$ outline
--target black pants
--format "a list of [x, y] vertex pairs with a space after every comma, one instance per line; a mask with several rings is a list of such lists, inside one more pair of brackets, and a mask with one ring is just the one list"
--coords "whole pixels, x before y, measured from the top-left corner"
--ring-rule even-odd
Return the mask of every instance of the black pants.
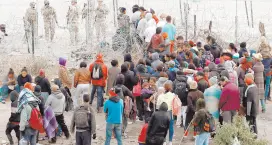
[[69, 95], [71, 98], [72, 96], [70, 90], [68, 87], [65, 87], [65, 89]]
[[82, 132], [76, 132], [76, 145], [91, 145], [91, 137], [92, 139], [91, 132], [89, 131], [86, 131]]
[[[68, 129], [64, 121], [64, 117], [63, 114], [55, 116], [56, 118], [56, 120], [60, 126], [62, 130], [66, 137], [67, 138], [71, 137], [70, 136], [69, 130]], [[56, 137], [54, 137], [53, 139], [52, 137], [52, 142], [56, 142]]]
[[139, 120], [143, 120], [144, 108], [144, 103], [141, 97], [136, 97], [136, 101], [137, 109], [138, 113], [137, 111], [139, 119]]
[[7, 122], [6, 131], [5, 132], [10, 143], [10, 144], [14, 144], [13, 138], [12, 138], [11, 134], [12, 130], [14, 130], [19, 143], [20, 139], [20, 134], [19, 125], [13, 124], [9, 122], [8, 124]]
[[257, 134], [258, 133], [257, 128], [256, 117], [252, 116], [246, 116], [246, 119], [249, 123], [249, 125], [251, 129], [251, 131]]

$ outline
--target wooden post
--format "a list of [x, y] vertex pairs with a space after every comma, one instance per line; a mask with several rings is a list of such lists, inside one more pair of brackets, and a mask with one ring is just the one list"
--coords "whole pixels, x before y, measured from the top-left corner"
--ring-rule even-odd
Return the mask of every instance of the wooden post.
[[250, 1], [251, 5], [251, 14], [252, 24], [252, 28], [254, 28], [253, 13], [252, 1]]
[[196, 15], [194, 15], [194, 38], [196, 38]]
[[180, 5], [180, 9], [181, 21], [181, 27], [183, 25], [183, 21], [182, 10], [182, 4], [181, 0], [179, 0]]
[[245, 1], [245, 6], [247, 18], [248, 24], [248, 26], [250, 26], [249, 21], [248, 12], [247, 5], [247, 1]]
[[115, 0], [113, 0], [113, 6], [114, 20], [114, 25], [116, 28], [116, 9]]

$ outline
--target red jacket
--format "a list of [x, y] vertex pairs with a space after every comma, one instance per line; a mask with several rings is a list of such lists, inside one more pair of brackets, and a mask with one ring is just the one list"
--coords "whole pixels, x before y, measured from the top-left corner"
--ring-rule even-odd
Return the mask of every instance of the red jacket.
[[143, 124], [145, 125], [143, 126], [140, 134], [138, 138], [138, 143], [145, 143], [147, 133], [148, 123], [145, 123], [147, 124]]
[[108, 77], [108, 69], [106, 65], [105, 66], [104, 62], [102, 58], [101, 59], [97, 59], [95, 62], [90, 65], [89, 69], [91, 74], [92, 74], [93, 68], [94, 65], [96, 64], [100, 64], [102, 69], [103, 76], [104, 77], [99, 80], [93, 80], [91, 77], [91, 82], [93, 85], [105, 87], [106, 86], [106, 82]]
[[234, 83], [228, 82], [224, 87], [222, 90], [222, 92], [219, 103], [219, 107], [220, 107], [222, 111], [230, 111], [239, 110], [240, 106], [240, 96], [239, 89]]

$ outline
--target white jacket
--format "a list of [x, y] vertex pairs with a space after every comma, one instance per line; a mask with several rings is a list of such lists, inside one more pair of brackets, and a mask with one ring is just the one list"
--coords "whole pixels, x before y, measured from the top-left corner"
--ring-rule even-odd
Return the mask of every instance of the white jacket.
[[148, 26], [144, 33], [145, 38], [145, 42], [149, 42], [148, 43], [151, 41], [152, 37], [156, 32], [156, 27], [157, 29], [156, 24], [156, 23], [154, 19], [150, 19], [147, 24]]
[[147, 20], [144, 18], [139, 21], [137, 29], [139, 36], [143, 38], [144, 37], [144, 33], [147, 27]]
[[175, 96], [175, 94], [171, 92], [168, 92], [164, 94], [158, 96], [158, 98], [157, 103], [158, 109], [160, 105], [164, 102], [168, 105], [168, 111], [171, 111], [172, 109], [172, 103]]

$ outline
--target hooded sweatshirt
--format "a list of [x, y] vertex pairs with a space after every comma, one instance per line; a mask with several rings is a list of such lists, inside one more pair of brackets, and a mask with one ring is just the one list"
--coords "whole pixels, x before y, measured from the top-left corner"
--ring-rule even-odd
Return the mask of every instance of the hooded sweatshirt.
[[106, 65], [105, 65], [103, 60], [103, 56], [99, 56], [99, 58], [97, 55], [96, 61], [90, 65], [89, 69], [90, 71], [90, 73], [92, 76], [93, 68], [95, 65], [96, 64], [100, 65], [101, 67], [102, 72], [103, 76], [101, 79], [97, 80], [91, 79], [91, 83], [96, 86], [100, 86], [104, 87], [106, 86], [106, 82], [108, 77], [108, 69]]
[[154, 70], [156, 70], [158, 66], [163, 65], [163, 63], [161, 60], [160, 62], [159, 55], [156, 51], [155, 53], [152, 53], [152, 59], [153, 63], [152, 61], [151, 65]]
[[157, 29], [156, 25], [156, 21], [155, 23], [154, 19], [150, 19], [147, 23], [147, 27], [144, 33], [145, 38], [145, 42], [148, 42], [148, 44], [151, 40], [154, 34], [156, 34], [156, 27]]
[[56, 116], [63, 114], [65, 107], [65, 97], [59, 89], [57, 91], [53, 92], [52, 92], [51, 96], [50, 94], [45, 104], [45, 106], [51, 106], [51, 107], [54, 112]]
[[18, 99], [19, 93], [18, 95], [17, 90], [16, 92], [15, 90], [11, 92], [10, 95], [10, 99], [12, 103], [11, 104], [11, 115], [9, 119], [9, 122], [20, 122], [20, 113], [17, 113]]
[[107, 120], [106, 118], [107, 123], [116, 124], [122, 124], [122, 118], [124, 106], [123, 104], [123, 100], [121, 99], [117, 96], [113, 97], [109, 97], [111, 98], [105, 102], [104, 107], [104, 113], [107, 113]]

